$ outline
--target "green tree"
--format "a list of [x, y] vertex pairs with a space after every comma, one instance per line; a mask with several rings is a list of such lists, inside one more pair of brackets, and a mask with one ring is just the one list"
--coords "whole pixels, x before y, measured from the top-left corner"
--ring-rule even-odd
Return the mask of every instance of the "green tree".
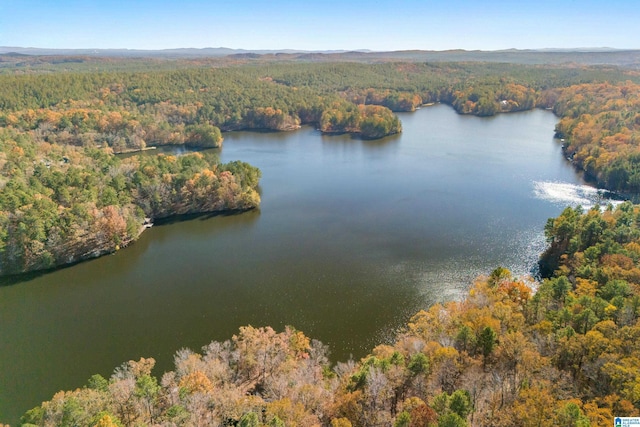
[[395, 422], [394, 423], [394, 427], [410, 427], [411, 423], [411, 417], [409, 413], [405, 411], [402, 411], [396, 418]]
[[134, 391], [134, 395], [144, 403], [149, 420], [153, 423], [156, 410], [156, 400], [160, 391], [160, 387], [157, 382], [157, 379], [149, 374], [144, 374], [137, 378]]
[[439, 416], [437, 426], [440, 427], [467, 427], [467, 422], [457, 414], [453, 412], [450, 412], [440, 417]]
[[460, 416], [462, 419], [466, 419], [468, 415], [472, 412], [472, 408], [471, 399], [469, 392], [465, 390], [457, 390], [450, 396], [449, 403], [449, 409]]
[[105, 378], [98, 374], [93, 374], [88, 381], [88, 383], [87, 387], [91, 389], [103, 392], [107, 392], [109, 383]]
[[254, 412], [248, 412], [241, 417], [238, 423], [238, 427], [259, 427], [260, 423], [258, 415]]
[[556, 425], [563, 427], [590, 427], [591, 423], [577, 404], [573, 402], [569, 402], [557, 411], [558, 424]]
[[485, 363], [493, 351], [496, 345], [497, 341], [497, 333], [489, 326], [487, 326], [482, 329], [478, 335], [477, 342], [479, 347]]
[[189, 146], [207, 148], [216, 147], [220, 147], [223, 139], [219, 128], [218, 127], [205, 123], [204, 124], [192, 125], [188, 126], [185, 130], [188, 135], [185, 143]]

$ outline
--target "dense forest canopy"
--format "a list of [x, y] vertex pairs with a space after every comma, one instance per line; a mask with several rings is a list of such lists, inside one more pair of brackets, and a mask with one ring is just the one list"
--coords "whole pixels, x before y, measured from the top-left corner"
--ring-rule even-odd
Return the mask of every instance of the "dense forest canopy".
[[[240, 129], [294, 130], [307, 123], [326, 133], [349, 132], [364, 138], [376, 138], [402, 131], [394, 111], [412, 111], [426, 103], [444, 102], [460, 113], [484, 116], [536, 108], [552, 109], [560, 117], [556, 131], [573, 163], [607, 189], [640, 192], [640, 75], [610, 66], [600, 67], [465, 63], [306, 63], [256, 62], [157, 67], [138, 61], [127, 64], [108, 69], [33, 73], [3, 73], [0, 83], [0, 274], [10, 274], [53, 267], [113, 251], [137, 238], [145, 221], [181, 214], [249, 209], [258, 206], [259, 170], [239, 161], [224, 165], [210, 152], [170, 155], [120, 157], [116, 155], [153, 146], [184, 144], [197, 148], [220, 147], [224, 131]], [[199, 354], [186, 349], [177, 352], [174, 371], [154, 377], [152, 359], [126, 362], [108, 379], [94, 375], [83, 389], [60, 393], [23, 416], [24, 425], [165, 425], [454, 426], [477, 425], [567, 426], [610, 425], [613, 416], [640, 416], [640, 328], [640, 208], [628, 203], [602, 209], [568, 208], [545, 228], [550, 246], [540, 263], [547, 280], [538, 285], [515, 278], [501, 267], [475, 284], [463, 301], [439, 304], [415, 315], [393, 344], [379, 345], [365, 359], [329, 366], [326, 347], [290, 327], [280, 333], [268, 328], [246, 327], [225, 343], [212, 343]]]
[[[216, 162], [206, 161], [216, 184], [206, 183], [202, 171], [187, 166], [187, 171], [166, 169], [166, 159], [160, 164], [147, 165], [148, 160], [117, 160], [112, 154], [141, 150], [154, 146], [183, 144], [196, 149], [222, 146], [222, 132], [241, 129], [294, 130], [307, 123], [326, 133], [351, 133], [362, 138], [379, 138], [402, 131], [401, 123], [393, 111], [412, 111], [426, 103], [445, 102], [462, 114], [485, 116], [540, 107], [554, 110], [561, 118], [556, 132], [566, 140], [567, 155], [602, 186], [619, 191], [634, 192], [640, 191], [638, 137], [640, 126], [638, 73], [609, 66], [594, 67], [476, 63], [322, 63], [270, 61], [221, 62], [214, 67], [205, 61], [171, 61], [171, 67], [156, 67], [160, 60], [102, 60], [96, 70], [0, 74], [0, 184], [2, 188], [0, 219], [4, 225], [0, 240], [0, 275], [56, 266], [111, 251], [137, 238], [141, 218], [155, 218], [188, 212], [256, 207], [259, 197], [245, 188], [237, 189], [235, 179], [221, 179]], [[195, 178], [201, 186], [221, 195], [224, 187], [235, 194], [224, 202], [195, 200], [192, 192], [183, 187]], [[119, 214], [110, 216], [127, 224], [111, 237], [95, 228], [105, 209]], [[142, 169], [159, 169], [159, 173], [141, 180]], [[29, 220], [35, 227], [20, 231]], [[84, 195], [73, 194], [73, 189], [83, 188]], [[165, 205], [159, 208], [152, 200], [163, 200]], [[185, 197], [191, 197], [191, 208], [186, 208]], [[206, 191], [194, 192], [206, 199]], [[114, 63], [118, 71], [109, 71]]]
[[222, 165], [215, 156], [196, 153], [180, 156], [145, 156], [120, 159], [108, 149], [57, 144], [34, 139], [31, 134], [17, 133], [9, 129], [0, 130], [0, 163], [5, 171], [0, 194], [0, 221], [2, 225], [0, 237], [0, 274], [11, 274], [44, 269], [74, 262], [116, 250], [136, 239], [142, 231], [145, 221], [176, 215], [227, 210], [241, 210], [255, 207], [260, 203], [256, 188], [261, 171], [245, 163], [238, 162]]
[[[536, 108], [552, 109], [560, 118], [556, 130], [571, 161], [605, 188], [632, 193], [640, 192], [640, 77], [637, 72], [604, 66], [394, 62], [373, 64], [358, 63], [253, 61], [216, 63], [131, 60], [93, 70], [2, 73], [0, 85], [0, 275], [47, 269], [116, 250], [136, 239], [147, 222], [180, 214], [251, 209], [258, 206], [260, 170], [240, 161], [222, 165], [210, 150], [182, 155], [117, 156], [159, 145], [187, 145], [197, 149], [221, 146], [224, 132], [239, 129], [293, 130], [310, 124], [327, 133], [351, 133], [363, 138], [377, 138], [402, 131], [395, 111], [412, 111], [426, 103], [444, 102], [460, 113], [484, 116]], [[503, 268], [478, 281], [464, 300], [437, 305], [415, 315], [393, 344], [377, 346], [364, 360], [329, 365], [326, 347], [294, 329], [244, 328], [229, 341], [207, 345], [201, 355], [185, 349], [176, 354], [175, 370], [159, 377], [152, 375], [153, 359], [123, 363], [109, 379], [94, 375], [83, 389], [60, 393], [22, 417], [25, 425], [329, 425], [334, 426], [609, 425], [613, 416], [640, 416], [638, 326], [640, 311], [640, 210], [627, 202], [615, 208], [567, 209], [545, 227], [550, 246], [541, 259], [541, 270], [548, 278], [538, 285], [515, 278]]]
[[362, 63], [385, 62], [414, 62], [418, 63], [459, 62], [529, 64], [574, 64], [590, 66], [601, 65], [619, 66], [631, 69], [640, 69], [640, 50], [610, 49], [592, 51], [567, 49], [563, 50], [521, 50], [513, 49], [497, 51], [469, 51], [460, 49], [441, 51], [410, 50], [381, 52], [369, 51], [330, 52], [306, 51], [295, 52], [289, 51], [263, 51], [237, 50], [222, 48], [146, 50], [90, 49], [49, 49], [6, 47], [0, 47], [0, 72], [44, 72], [66, 70], [79, 71], [101, 69], [117, 70], [130, 69], [148, 69], [151, 65], [155, 68], [171, 69], [205, 65], [216, 66], [252, 62], [358, 62]]

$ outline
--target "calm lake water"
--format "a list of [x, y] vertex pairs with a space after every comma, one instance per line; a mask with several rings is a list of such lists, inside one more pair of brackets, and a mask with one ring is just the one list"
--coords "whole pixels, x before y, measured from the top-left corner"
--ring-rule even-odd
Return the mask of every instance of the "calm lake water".
[[568, 203], [591, 204], [596, 195], [563, 159], [559, 142], [552, 138], [556, 119], [550, 112], [536, 111], [485, 118], [461, 116], [448, 107], [438, 105], [402, 115], [404, 134], [377, 141], [354, 140], [347, 136], [324, 136], [309, 127], [293, 133], [227, 133], [220, 155], [223, 161], [240, 159], [262, 168], [262, 205], [260, 210], [231, 216], [207, 217], [153, 227], [134, 245], [111, 255], [0, 288], [0, 421], [14, 423], [24, 411], [51, 397], [56, 390], [81, 387], [94, 372], [108, 377], [116, 366], [127, 360], [153, 356], [157, 360], [156, 375], [172, 368], [172, 354], [181, 347], [197, 349], [213, 340], [227, 340], [243, 325], [283, 327], [290, 324], [331, 346], [333, 360], [362, 357], [378, 343], [391, 340], [394, 334], [415, 312], [437, 301], [459, 298], [475, 277], [503, 265], [519, 275], [527, 275], [544, 247], [543, 228], [548, 217], [557, 216]]

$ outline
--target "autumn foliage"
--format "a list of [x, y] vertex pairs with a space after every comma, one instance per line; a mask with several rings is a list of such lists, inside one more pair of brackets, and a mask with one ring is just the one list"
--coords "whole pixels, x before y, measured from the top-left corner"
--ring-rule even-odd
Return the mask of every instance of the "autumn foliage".
[[[637, 74], [602, 68], [532, 67], [503, 64], [300, 64], [215, 68], [202, 66], [158, 71], [148, 65], [140, 71], [0, 75], [0, 275], [49, 268], [116, 250], [138, 237], [145, 217], [153, 219], [182, 214], [257, 207], [259, 170], [239, 161], [222, 166], [212, 154], [139, 156], [123, 159], [113, 155], [157, 145], [220, 146], [223, 130], [252, 129], [291, 130], [308, 123], [327, 133], [351, 132], [372, 139], [399, 132], [402, 126], [392, 111], [414, 111], [421, 103], [445, 102], [461, 113], [485, 116], [539, 107], [551, 109], [561, 118], [555, 132], [564, 140], [566, 154], [576, 165], [608, 189], [640, 192], [640, 153], [637, 148], [640, 125], [640, 91]], [[244, 327], [228, 341], [211, 343], [198, 353], [184, 349], [175, 354], [175, 370], [155, 377], [153, 359], [126, 362], [107, 379], [95, 374], [82, 389], [60, 393], [23, 415], [24, 425], [140, 426], [319, 426], [609, 426], [614, 416], [640, 416], [640, 208], [627, 203], [600, 211], [569, 208], [546, 225], [549, 246], [541, 261], [542, 283], [515, 278], [502, 267], [474, 283], [465, 299], [439, 304], [415, 314], [393, 343], [381, 344], [361, 360], [330, 364], [325, 346], [290, 327], [279, 333], [268, 327]]]
[[142, 231], [146, 217], [150, 221], [174, 215], [248, 209], [258, 206], [260, 200], [256, 189], [260, 175], [260, 171], [243, 162], [233, 162], [222, 166], [214, 156], [195, 153], [178, 156], [146, 156], [123, 159], [113, 155], [112, 150], [92, 147], [84, 148], [35, 140], [32, 135], [0, 128], [0, 187], [0, 275], [13, 274], [45, 269], [76, 262], [118, 250], [135, 240]]
[[320, 130], [325, 133], [347, 133], [360, 134], [363, 138], [374, 139], [401, 132], [401, 125], [399, 119], [391, 111], [384, 107], [372, 105], [362, 105], [352, 106], [348, 104], [337, 103], [334, 107], [324, 111], [320, 120]]
[[555, 130], [561, 138], [566, 138], [565, 151], [575, 164], [603, 186], [609, 189], [636, 193], [640, 191], [640, 150], [637, 145], [640, 140], [640, 85], [629, 82], [614, 84], [609, 83], [576, 85], [562, 90], [553, 110], [562, 117]]

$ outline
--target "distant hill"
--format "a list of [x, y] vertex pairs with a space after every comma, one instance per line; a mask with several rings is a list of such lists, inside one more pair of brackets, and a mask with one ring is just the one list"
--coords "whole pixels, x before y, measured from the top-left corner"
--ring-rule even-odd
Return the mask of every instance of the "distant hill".
[[15, 62], [26, 57], [61, 57], [90, 58], [185, 59], [224, 58], [240, 60], [281, 60], [317, 62], [330, 61], [379, 62], [398, 61], [427, 62], [489, 62], [527, 64], [568, 64], [591, 65], [611, 65], [640, 69], [640, 50], [624, 50], [608, 48], [545, 49], [533, 50], [523, 50], [513, 49], [492, 51], [472, 50], [454, 50], [436, 51], [412, 50], [381, 52], [365, 50], [343, 51], [259, 50], [232, 49], [223, 47], [215, 48], [188, 48], [157, 50], [115, 49], [45, 49], [39, 48], [5, 47], [0, 46], [0, 62]]
[[[125, 49], [59, 49], [11, 47], [0, 46], [0, 54], [7, 54], [12, 53], [27, 55], [41, 56], [45, 55], [86, 56], [113, 57], [173, 57], [178, 58], [201, 57], [216, 57], [241, 54], [256, 54], [260, 55], [285, 53], [288, 54], [309, 53], [309, 51], [287, 49], [281, 50], [257, 50], [235, 49], [222, 47], [214, 48], [210, 47], [206, 48], [184, 48], [153, 50]], [[329, 50], [327, 51], [320, 51], [317, 53], [325, 53], [329, 54], [347, 52], [344, 50]]]

